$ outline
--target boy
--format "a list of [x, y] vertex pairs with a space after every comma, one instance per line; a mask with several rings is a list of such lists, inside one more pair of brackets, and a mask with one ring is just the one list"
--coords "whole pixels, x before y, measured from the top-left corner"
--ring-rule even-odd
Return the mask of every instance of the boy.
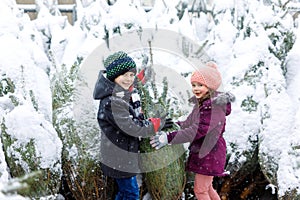
[[160, 129], [161, 123], [160, 118], [153, 118], [146, 120], [141, 111], [141, 107], [139, 95], [133, 87], [137, 71], [136, 64], [132, 58], [128, 56], [125, 52], [119, 51], [107, 57], [104, 62], [106, 73], [103, 71], [100, 72], [93, 94], [95, 99], [100, 101], [97, 117], [98, 123], [101, 129], [101, 168], [104, 175], [114, 178], [118, 185], [118, 192], [115, 200], [139, 200], [139, 188], [137, 183], [136, 174], [139, 173], [138, 157], [140, 138], [153, 136]]

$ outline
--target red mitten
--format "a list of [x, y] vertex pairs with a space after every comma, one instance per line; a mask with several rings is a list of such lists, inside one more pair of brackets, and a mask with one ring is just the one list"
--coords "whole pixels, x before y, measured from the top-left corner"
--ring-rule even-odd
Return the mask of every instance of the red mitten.
[[149, 118], [149, 119], [152, 123], [154, 127], [155, 132], [157, 132], [158, 131], [160, 127], [161, 119], [159, 118]]
[[145, 76], [145, 69], [141, 70], [137, 75], [137, 78], [143, 83], [141, 84], [145, 84], [146, 81]]

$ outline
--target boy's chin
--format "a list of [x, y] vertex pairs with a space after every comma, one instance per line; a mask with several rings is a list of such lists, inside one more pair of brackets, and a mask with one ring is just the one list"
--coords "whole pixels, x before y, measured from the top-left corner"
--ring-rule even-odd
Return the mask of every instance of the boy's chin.
[[122, 85], [120, 86], [125, 90], [129, 90], [130, 86]]

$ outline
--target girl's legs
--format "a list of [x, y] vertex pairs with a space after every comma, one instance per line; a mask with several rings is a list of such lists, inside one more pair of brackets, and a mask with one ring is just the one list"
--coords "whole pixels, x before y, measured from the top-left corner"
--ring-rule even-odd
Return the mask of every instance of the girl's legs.
[[195, 175], [194, 188], [194, 192], [198, 200], [220, 200], [220, 198], [218, 194], [214, 189], [212, 185], [213, 180], [213, 176], [209, 176], [198, 174]]
[[137, 181], [136, 176], [128, 178], [123, 178], [115, 179], [118, 185], [118, 192], [116, 196], [115, 200], [139, 200], [139, 189]]

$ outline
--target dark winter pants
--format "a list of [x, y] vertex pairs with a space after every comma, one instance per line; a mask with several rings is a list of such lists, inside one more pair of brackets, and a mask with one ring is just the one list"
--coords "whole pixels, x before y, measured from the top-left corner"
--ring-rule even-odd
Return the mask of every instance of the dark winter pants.
[[133, 176], [135, 177], [115, 179], [118, 185], [118, 192], [116, 196], [115, 200], [139, 200], [139, 189], [136, 177], [137, 176]]

